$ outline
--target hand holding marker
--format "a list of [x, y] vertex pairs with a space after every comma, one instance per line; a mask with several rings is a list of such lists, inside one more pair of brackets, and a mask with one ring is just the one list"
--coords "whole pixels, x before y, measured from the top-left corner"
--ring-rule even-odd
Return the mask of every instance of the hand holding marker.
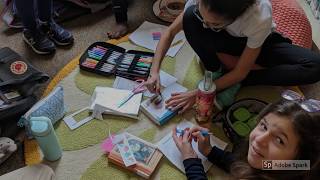
[[[189, 130], [189, 128], [184, 129], [176, 128], [177, 135], [178, 134], [180, 135], [178, 136], [183, 136], [185, 130]], [[200, 130], [201, 135], [205, 137], [206, 136], [212, 135], [213, 134], [205, 130]]]

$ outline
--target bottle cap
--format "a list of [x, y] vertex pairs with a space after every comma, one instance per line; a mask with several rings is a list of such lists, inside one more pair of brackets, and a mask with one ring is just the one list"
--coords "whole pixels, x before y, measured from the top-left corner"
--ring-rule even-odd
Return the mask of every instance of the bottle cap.
[[47, 135], [50, 131], [49, 125], [46, 120], [42, 120], [41, 117], [37, 117], [39, 118], [32, 118], [30, 119], [31, 127], [32, 134], [35, 136], [43, 136]]

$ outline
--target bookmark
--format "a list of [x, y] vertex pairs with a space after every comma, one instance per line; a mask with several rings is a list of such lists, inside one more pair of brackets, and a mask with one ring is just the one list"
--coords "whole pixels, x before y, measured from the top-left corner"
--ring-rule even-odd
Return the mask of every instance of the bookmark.
[[127, 139], [123, 133], [122, 137], [123, 136], [122, 142], [121, 140], [117, 145], [118, 148], [123, 161], [126, 167], [136, 164], [137, 162], [132, 151], [130, 147]]
[[89, 107], [85, 107], [87, 108], [84, 108], [74, 113], [63, 118], [64, 121], [68, 127], [72, 130], [73, 130], [85, 124], [94, 119], [94, 117], [90, 116], [83, 119], [79, 121], [75, 120], [74, 118], [77, 114], [81, 114], [80, 113], [89, 109]]

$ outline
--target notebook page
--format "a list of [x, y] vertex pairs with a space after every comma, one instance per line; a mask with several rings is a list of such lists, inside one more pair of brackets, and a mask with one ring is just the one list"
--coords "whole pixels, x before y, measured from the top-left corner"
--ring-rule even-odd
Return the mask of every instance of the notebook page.
[[137, 94], [135, 95], [128, 101], [119, 108], [118, 106], [121, 101], [128, 96], [131, 92], [131, 91], [112, 88], [106, 87], [97, 87], [94, 94], [95, 94], [95, 98], [92, 104], [94, 107], [94, 104], [98, 104], [114, 111], [120, 112], [121, 113], [128, 114], [137, 115], [139, 111], [139, 107], [141, 102], [142, 97], [142, 93]]
[[[157, 145], [162, 153], [179, 169], [183, 172], [185, 173], [182, 156], [175, 143], [172, 137], [172, 132], [171, 132], [158, 142]], [[207, 172], [212, 165], [212, 163], [204, 156], [198, 151], [198, 146], [196, 142], [192, 141], [192, 146], [198, 156], [201, 160], [204, 167], [205, 172]], [[182, 121], [179, 125], [178, 123], [178, 128], [184, 129], [188, 127], [192, 127], [194, 125], [190, 122], [186, 121]], [[220, 139], [218, 140], [220, 144], [218, 146], [219, 148], [224, 149], [226, 148], [227, 144]], [[210, 139], [219, 139], [214, 136], [210, 136]], [[217, 146], [218, 145], [210, 143], [213, 145]]]
[[[117, 76], [114, 82], [113, 87], [114, 88], [118, 89], [131, 90], [139, 84], [138, 82], [134, 81], [124, 78]], [[161, 70], [160, 73], [160, 80], [161, 86], [166, 87], [176, 82], [178, 80], [175, 77]], [[153, 96], [154, 94], [147, 90], [147, 91], [144, 92], [143, 95], [149, 97]]]
[[173, 83], [167, 87], [161, 92], [163, 99], [158, 105], [157, 105], [153, 103], [149, 103], [147, 107], [146, 105], [146, 110], [150, 113], [154, 115], [154, 116], [159, 118], [163, 116], [167, 111], [167, 110], [165, 106], [165, 101], [169, 99], [170, 98], [172, 93], [177, 92], [184, 92], [188, 90], [186, 88], [182, 86], [177, 83]]

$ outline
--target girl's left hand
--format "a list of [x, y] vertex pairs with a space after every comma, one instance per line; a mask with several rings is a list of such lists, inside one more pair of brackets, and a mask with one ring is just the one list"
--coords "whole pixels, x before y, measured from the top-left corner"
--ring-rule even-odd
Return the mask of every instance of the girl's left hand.
[[193, 91], [175, 93], [171, 94], [171, 98], [166, 101], [166, 107], [171, 109], [174, 111], [181, 108], [181, 110], [177, 113], [180, 114], [184, 112], [188, 109], [192, 107], [195, 103], [196, 99], [197, 90], [191, 90]]
[[185, 160], [191, 158], [197, 158], [197, 155], [193, 149], [191, 143], [191, 137], [190, 130], [185, 130], [183, 134], [183, 136], [177, 136], [176, 127], [176, 125], [173, 129], [173, 135], [172, 133], [173, 139], [182, 155], [184, 161]]

